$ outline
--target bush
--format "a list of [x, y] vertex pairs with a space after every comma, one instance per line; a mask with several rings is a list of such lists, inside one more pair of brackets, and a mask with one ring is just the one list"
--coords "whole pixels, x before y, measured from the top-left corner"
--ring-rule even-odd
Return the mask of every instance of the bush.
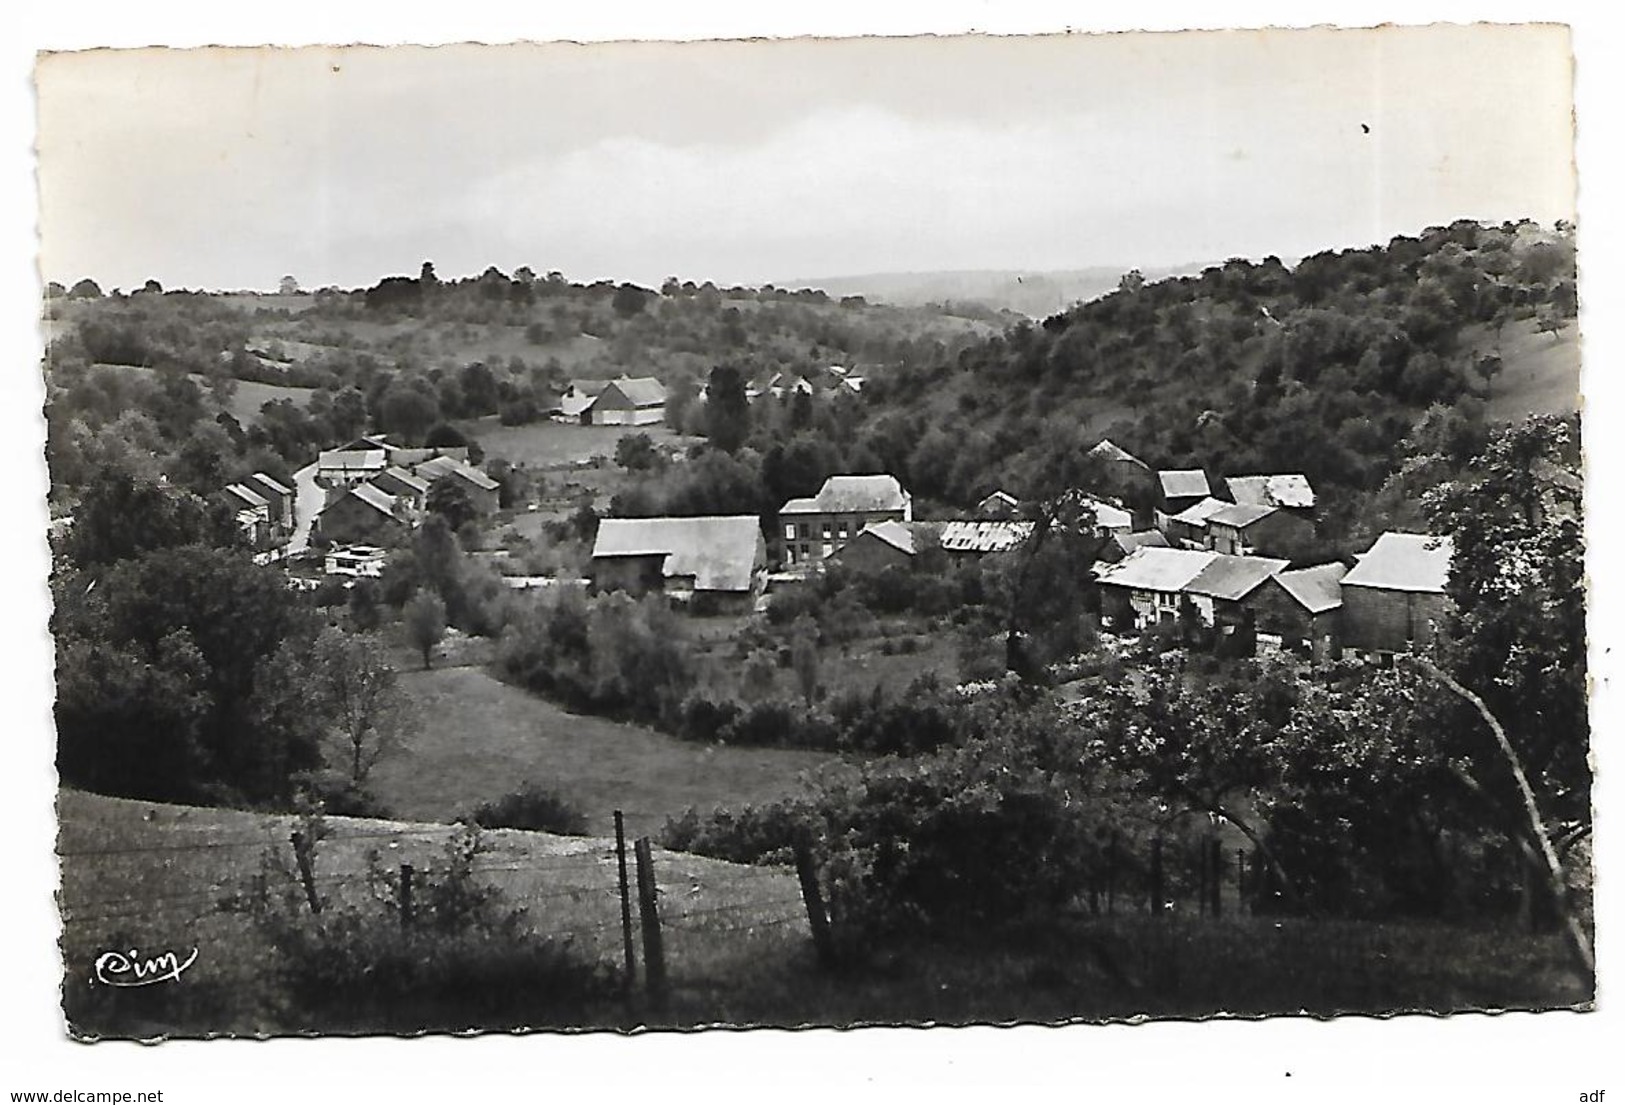
[[792, 864], [796, 842], [810, 840], [815, 820], [814, 811], [804, 803], [780, 802], [760, 807], [746, 806], [737, 813], [720, 808], [703, 816], [692, 807], [679, 818], [669, 818], [660, 835], [661, 846], [671, 850], [706, 856], [730, 862], [750, 864]]
[[547, 832], [564, 835], [586, 835], [588, 828], [587, 815], [557, 792], [527, 781], [518, 789], [495, 801], [483, 803], [473, 809], [466, 819], [483, 828], [503, 828]]

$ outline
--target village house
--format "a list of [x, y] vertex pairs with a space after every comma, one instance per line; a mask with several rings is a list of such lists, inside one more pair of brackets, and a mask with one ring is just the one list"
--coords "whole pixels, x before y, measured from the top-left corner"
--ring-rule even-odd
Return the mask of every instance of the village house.
[[[667, 391], [659, 381], [651, 377], [634, 378], [622, 376], [601, 383], [588, 403], [578, 409], [577, 416], [582, 425], [649, 425], [664, 422]], [[561, 399], [561, 410], [568, 408]]]
[[893, 475], [871, 474], [829, 476], [816, 496], [788, 500], [779, 512], [784, 560], [790, 564], [816, 564], [832, 554], [871, 522], [889, 521], [912, 522], [912, 498]]
[[1150, 466], [1108, 439], [1103, 439], [1085, 454], [1100, 470], [1099, 492], [1123, 504], [1134, 514], [1133, 529], [1150, 529], [1154, 523], [1154, 509], [1160, 495], [1160, 483]]
[[249, 545], [256, 550], [267, 548], [271, 542], [272, 533], [271, 506], [266, 497], [257, 491], [242, 484], [235, 483], [225, 487], [222, 494], [229, 507], [234, 511], [234, 519]]
[[383, 548], [369, 545], [334, 545], [325, 553], [324, 568], [326, 575], [342, 575], [357, 578], [376, 578], [381, 577], [387, 554]]
[[1158, 623], [1174, 624], [1183, 613], [1195, 616], [1195, 605], [1183, 590], [1219, 555], [1208, 551], [1177, 549], [1147, 545], [1138, 548], [1119, 562], [1098, 570], [1103, 623], [1117, 631], [1141, 630]]
[[393, 543], [411, 526], [410, 512], [392, 496], [370, 483], [362, 483], [345, 490], [330, 501], [316, 518], [315, 526], [325, 540], [336, 543], [377, 545]]
[[1273, 506], [1249, 504], [1225, 504], [1207, 516], [1207, 545], [1215, 551], [1238, 556], [1261, 555], [1284, 555], [1289, 558], [1313, 540], [1313, 522], [1298, 511], [1281, 509]]
[[412, 473], [417, 479], [426, 483], [430, 488], [441, 479], [450, 478], [461, 481], [472, 504], [483, 517], [497, 513], [500, 505], [500, 484], [480, 470], [460, 461], [447, 457], [435, 457], [416, 466]]
[[1411, 533], [1389, 532], [1382, 534], [1341, 580], [1342, 602], [1341, 640], [1345, 648], [1378, 656], [1429, 648], [1447, 618], [1450, 604], [1445, 591], [1452, 551], [1451, 539]]
[[375, 447], [360, 449], [337, 449], [323, 450], [319, 453], [316, 482], [331, 492], [342, 492], [348, 488], [368, 481], [389, 467], [388, 450], [381, 445]]
[[1253, 612], [1255, 625], [1261, 642], [1268, 638], [1285, 650], [1317, 660], [1335, 657], [1338, 653], [1340, 616], [1343, 605], [1341, 582], [1349, 569], [1341, 562], [1333, 562], [1316, 566], [1279, 572], [1245, 600]]
[[682, 518], [670, 517], [601, 520], [595, 540], [589, 574], [593, 588], [599, 591], [619, 590], [635, 596], [659, 591], [694, 613], [747, 613], [752, 609], [765, 577], [766, 547], [757, 516], [751, 515]]
[[889, 520], [868, 524], [853, 538], [833, 554], [833, 558], [845, 565], [867, 570], [876, 570], [905, 565], [911, 562], [918, 551], [916, 533], [910, 524]]
[[426, 510], [429, 482], [398, 466], [392, 466], [370, 481], [372, 485], [389, 494], [417, 514]]
[[290, 489], [263, 472], [256, 472], [243, 481], [244, 485], [264, 498], [268, 502], [270, 526], [275, 537], [293, 530], [295, 523], [295, 493]]
[[1165, 533], [1172, 546], [1197, 549], [1208, 549], [1213, 547], [1209, 534], [1208, 523], [1213, 514], [1234, 504], [1209, 496], [1169, 518]]
[[1168, 534], [1171, 518], [1211, 496], [1211, 489], [1205, 472], [1200, 469], [1183, 470], [1164, 470], [1157, 473], [1159, 492], [1158, 504], [1154, 515], [1156, 528]]
[[1274, 576], [1288, 567], [1289, 560], [1217, 553], [1200, 572], [1183, 587], [1183, 593], [1189, 597], [1202, 624], [1214, 632], [1214, 649], [1224, 655], [1251, 656], [1255, 649], [1255, 615], [1246, 600], [1264, 586]]

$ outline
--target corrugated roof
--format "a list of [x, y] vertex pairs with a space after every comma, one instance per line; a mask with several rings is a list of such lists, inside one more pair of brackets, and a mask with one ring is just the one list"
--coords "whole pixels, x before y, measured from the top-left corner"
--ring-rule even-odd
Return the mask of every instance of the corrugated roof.
[[752, 586], [761, 534], [758, 518], [752, 515], [679, 518], [603, 519], [599, 524], [592, 558], [664, 555], [662, 570], [664, 577], [693, 577], [695, 590], [720, 591], [749, 591]]
[[1100, 577], [1100, 584], [1172, 593], [1180, 591], [1203, 571], [1219, 554], [1213, 552], [1146, 546], [1137, 549], [1122, 561], [1103, 572]]
[[1283, 559], [1215, 554], [1213, 560], [1200, 571], [1183, 589], [1188, 592], [1225, 600], [1239, 601], [1291, 563]]
[[1209, 524], [1226, 526], [1242, 529], [1252, 525], [1275, 513], [1278, 508], [1274, 506], [1239, 503], [1237, 504], [1226, 504], [1220, 509], [1213, 511], [1208, 518]]
[[1275, 474], [1226, 477], [1226, 486], [1233, 501], [1238, 504], [1273, 506], [1287, 508], [1312, 508], [1315, 504], [1315, 495], [1307, 478], [1301, 474]]
[[974, 521], [950, 521], [943, 523], [939, 539], [940, 547], [951, 552], [967, 552], [988, 553], [1008, 551], [1021, 543], [1032, 531], [1032, 522], [1016, 520], [978, 520]]
[[265, 473], [257, 472], [248, 477], [257, 484], [281, 496], [287, 496], [293, 494], [292, 490], [286, 487]]
[[1357, 565], [1343, 577], [1342, 585], [1414, 592], [1443, 593], [1447, 579], [1452, 548], [1451, 538], [1436, 538], [1428, 535], [1389, 532], [1381, 535], [1369, 551], [1359, 557]]
[[827, 513], [854, 513], [908, 510], [909, 497], [895, 477], [883, 474], [868, 475], [841, 475], [828, 477], [817, 496], [789, 500], [781, 509], [780, 514]]
[[611, 386], [636, 407], [664, 405], [668, 393], [656, 378], [649, 377], [632, 378], [627, 377], [619, 377], [608, 384], [603, 390], [607, 392]]
[[1307, 568], [1281, 572], [1273, 578], [1289, 596], [1311, 614], [1317, 614], [1340, 608], [1342, 604], [1341, 582], [1348, 570], [1340, 561]]
[[1139, 459], [1107, 439], [1103, 439], [1086, 454], [1104, 460], [1129, 462], [1149, 471], [1149, 466]]
[[1172, 520], [1191, 526], [1205, 526], [1212, 515], [1216, 512], [1232, 505], [1210, 496], [1172, 516]]
[[1210, 486], [1205, 471], [1198, 469], [1188, 470], [1164, 470], [1157, 473], [1163, 496], [1168, 499], [1209, 496]]

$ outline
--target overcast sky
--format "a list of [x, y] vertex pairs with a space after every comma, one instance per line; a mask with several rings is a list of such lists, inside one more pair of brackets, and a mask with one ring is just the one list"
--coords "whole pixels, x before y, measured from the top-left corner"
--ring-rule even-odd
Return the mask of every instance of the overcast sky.
[[169, 287], [271, 287], [286, 273], [310, 286], [366, 284], [432, 259], [443, 277], [518, 267], [655, 284], [668, 275], [730, 283], [889, 271], [1155, 266], [1368, 244], [1458, 218], [1573, 217], [1569, 40], [1561, 28], [1442, 27], [1411, 29], [571, 46], [92, 52], [49, 56], [38, 67], [43, 266], [46, 278], [132, 288], [151, 276]]

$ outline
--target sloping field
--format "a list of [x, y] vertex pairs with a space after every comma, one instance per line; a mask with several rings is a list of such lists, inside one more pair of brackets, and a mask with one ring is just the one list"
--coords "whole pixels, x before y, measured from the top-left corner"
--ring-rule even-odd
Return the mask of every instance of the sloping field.
[[548, 468], [566, 466], [589, 460], [595, 456], [613, 457], [617, 443], [624, 436], [643, 432], [658, 444], [687, 444], [697, 439], [682, 437], [663, 424], [640, 426], [591, 426], [543, 421], [521, 426], [503, 426], [496, 417], [486, 417], [463, 424], [467, 432], [478, 442], [488, 457], [497, 457], [532, 468]]
[[[1567, 415], [1579, 409], [1581, 390], [1581, 350], [1578, 324], [1571, 319], [1556, 335], [1536, 331], [1532, 322], [1526, 321], [1507, 326], [1501, 342], [1502, 370], [1492, 381], [1487, 414], [1494, 420], [1516, 421], [1533, 414]], [[1495, 351], [1494, 335], [1485, 334], [1472, 343], [1475, 356]]]
[[[229, 413], [243, 425], [257, 421], [264, 403], [286, 399], [301, 407], [308, 405], [315, 389], [311, 388], [270, 384], [254, 381], [238, 380], [235, 391], [227, 406]], [[128, 374], [150, 377], [155, 374], [155, 369], [131, 365], [99, 364], [95, 368], [104, 368]], [[199, 386], [208, 390], [207, 377], [193, 373], [189, 377]]]
[[586, 815], [594, 832], [611, 832], [613, 810], [623, 809], [630, 832], [653, 833], [692, 805], [704, 809], [770, 801], [800, 790], [802, 774], [835, 762], [835, 757], [804, 751], [703, 745], [679, 740], [644, 728], [568, 712], [541, 698], [500, 682], [480, 668], [461, 667], [402, 673], [401, 684], [417, 709], [416, 729], [380, 760], [370, 779], [371, 786], [397, 815], [420, 820], [449, 820], [469, 811], [475, 804], [507, 795], [527, 780], [556, 790]]

